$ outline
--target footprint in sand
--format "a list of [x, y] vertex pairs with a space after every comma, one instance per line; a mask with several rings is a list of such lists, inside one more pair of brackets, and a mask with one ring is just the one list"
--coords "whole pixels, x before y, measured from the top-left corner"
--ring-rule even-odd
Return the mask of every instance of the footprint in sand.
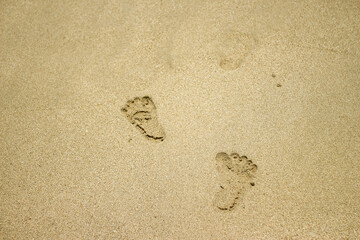
[[214, 200], [214, 204], [218, 209], [226, 211], [230, 211], [234, 209], [241, 199], [245, 193], [250, 187], [256, 184], [252, 181], [254, 177], [257, 170], [257, 165], [253, 164], [251, 160], [250, 160], [245, 156], [240, 157], [238, 153], [233, 153], [229, 155], [223, 152], [216, 154], [216, 162], [217, 168], [221, 183], [220, 184], [220, 190], [216, 194]]
[[120, 110], [125, 114], [127, 118], [146, 138], [150, 140], [154, 140], [158, 142], [165, 140], [165, 134], [164, 130], [160, 124], [158, 120], [156, 109], [155, 105], [150, 97], [145, 96], [141, 98], [137, 97], [132, 100], [127, 101], [127, 104]]
[[244, 33], [236, 31], [229, 31], [224, 34], [221, 39], [218, 45], [219, 65], [223, 70], [234, 70], [238, 68], [249, 54], [253, 50], [257, 44], [257, 41], [254, 36]]

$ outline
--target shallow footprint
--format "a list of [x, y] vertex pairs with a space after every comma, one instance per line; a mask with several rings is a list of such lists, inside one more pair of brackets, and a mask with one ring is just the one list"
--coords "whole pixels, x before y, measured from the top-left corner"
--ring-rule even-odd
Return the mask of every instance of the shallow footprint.
[[236, 31], [229, 31], [223, 35], [221, 40], [220, 40], [218, 48], [220, 60], [219, 58], [219, 65], [222, 69], [227, 70], [234, 70], [238, 68], [244, 60], [255, 47], [257, 43], [256, 39], [252, 35]]
[[150, 97], [146, 96], [141, 98], [137, 97], [132, 100], [127, 101], [127, 104], [120, 110], [125, 114], [127, 118], [146, 138], [150, 140], [154, 140], [158, 142], [164, 140], [166, 135], [164, 130], [160, 124], [158, 120], [156, 109], [155, 105]]
[[249, 187], [254, 186], [253, 179], [257, 170], [257, 165], [253, 164], [246, 156], [241, 156], [237, 153], [233, 153], [229, 155], [223, 152], [216, 154], [216, 160], [217, 170], [220, 177], [220, 189], [216, 194], [214, 198], [214, 204], [218, 209], [223, 210], [230, 211], [234, 209], [241, 199]]

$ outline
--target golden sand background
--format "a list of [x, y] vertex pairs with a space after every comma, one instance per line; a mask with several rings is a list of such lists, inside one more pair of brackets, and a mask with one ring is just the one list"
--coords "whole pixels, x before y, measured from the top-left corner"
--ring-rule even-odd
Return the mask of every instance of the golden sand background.
[[[360, 1], [333, 0], [277, 1], [273, 0], [237, 1], [210, 0], [92, 1], [1, 1], [0, 6], [1, 56], [0, 73], [0, 239], [341, 239], [360, 239]], [[259, 167], [254, 187], [246, 193], [241, 205], [232, 212], [215, 212], [212, 201], [218, 187], [214, 156], [223, 151], [248, 155]], [[168, 136], [163, 143], [152, 143], [142, 136], [121, 113], [121, 106], [132, 97], [150, 95], [157, 106], [160, 121]], [[223, 58], [231, 54], [241, 62], [236, 69], [225, 69], [220, 66]], [[233, 37], [256, 42], [241, 49], [233, 49]]]

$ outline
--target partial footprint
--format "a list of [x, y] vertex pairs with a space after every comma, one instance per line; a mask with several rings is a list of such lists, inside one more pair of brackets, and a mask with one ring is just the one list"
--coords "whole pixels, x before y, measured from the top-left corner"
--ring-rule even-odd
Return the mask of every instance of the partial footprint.
[[249, 54], [255, 47], [257, 43], [256, 39], [252, 35], [236, 31], [229, 31], [222, 36], [218, 44], [219, 64], [220, 67], [225, 70], [234, 70], [238, 68]]
[[141, 98], [137, 97], [132, 100], [127, 101], [127, 103], [121, 110], [126, 116], [129, 121], [147, 138], [151, 140], [159, 141], [163, 141], [165, 138], [165, 133], [163, 129], [158, 120], [158, 118], [155, 105], [150, 97], [145, 96]]
[[257, 170], [257, 165], [253, 164], [251, 160], [250, 160], [245, 156], [240, 157], [238, 153], [233, 153], [229, 155], [223, 152], [216, 154], [216, 163], [219, 176], [221, 181], [219, 190], [216, 194], [214, 200], [214, 204], [218, 209], [230, 211], [234, 209], [244, 195], [248, 188], [255, 185], [253, 179]]

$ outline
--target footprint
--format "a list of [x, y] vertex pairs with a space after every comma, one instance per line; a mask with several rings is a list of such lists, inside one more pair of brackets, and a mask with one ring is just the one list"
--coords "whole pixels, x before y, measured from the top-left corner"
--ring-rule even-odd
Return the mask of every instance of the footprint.
[[223, 35], [218, 47], [219, 57], [220, 57], [219, 62], [219, 66], [224, 70], [234, 70], [238, 68], [249, 54], [253, 50], [257, 44], [257, 40], [252, 35], [236, 31], [229, 31]]
[[233, 153], [229, 155], [223, 152], [217, 154], [215, 160], [216, 160], [217, 170], [221, 181], [220, 189], [216, 194], [214, 198], [214, 204], [218, 209], [226, 211], [230, 211], [234, 209], [244, 195], [248, 188], [256, 184], [252, 181], [254, 177], [257, 170], [257, 166], [250, 160], [245, 156], [240, 157], [238, 153]]
[[166, 137], [164, 130], [160, 124], [158, 120], [156, 109], [155, 105], [150, 97], [146, 96], [141, 98], [137, 97], [132, 100], [127, 101], [127, 104], [120, 110], [125, 114], [127, 118], [144, 136], [150, 140], [154, 140], [158, 142], [163, 141]]

